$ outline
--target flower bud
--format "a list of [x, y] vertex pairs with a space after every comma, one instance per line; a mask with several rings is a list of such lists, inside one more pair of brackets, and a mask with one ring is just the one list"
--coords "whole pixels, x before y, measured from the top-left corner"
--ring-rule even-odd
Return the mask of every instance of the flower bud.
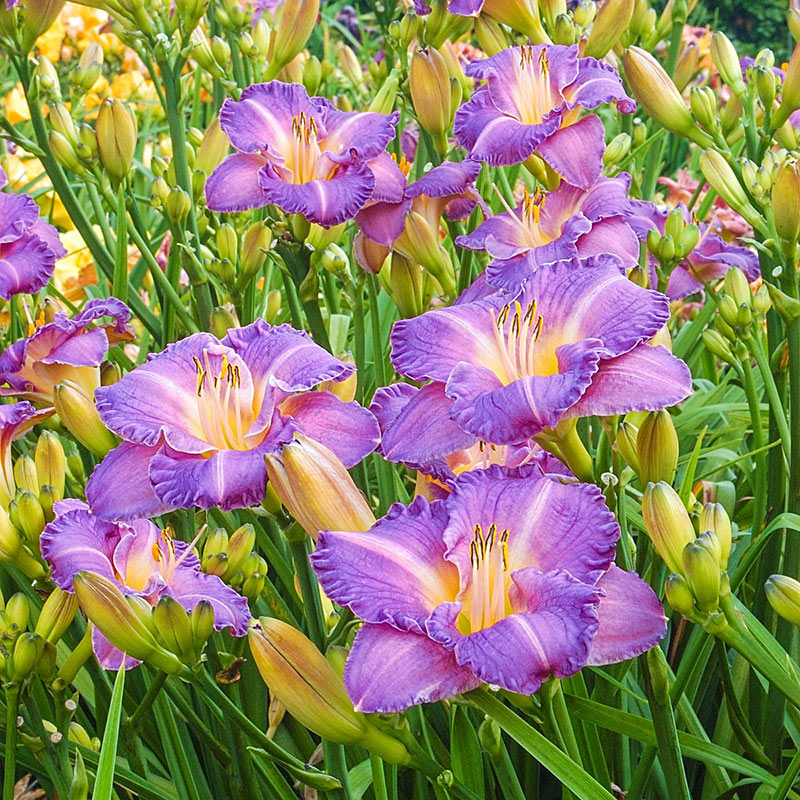
[[86, 170], [78, 157], [74, 147], [67, 138], [55, 130], [51, 130], [48, 134], [48, 139], [49, 149], [60, 165], [70, 170], [79, 174], [83, 174]]
[[218, 118], [215, 118], [208, 127], [197, 150], [195, 162], [195, 169], [209, 174], [218, 166], [227, 154], [229, 147], [227, 136], [220, 126]]
[[221, 259], [226, 259], [235, 264], [237, 260], [238, 252], [238, 239], [234, 227], [229, 223], [222, 223], [218, 228], [216, 232], [215, 239], [217, 247], [217, 251]]
[[77, 441], [99, 457], [102, 457], [117, 444], [116, 438], [102, 423], [92, 400], [78, 384], [69, 380], [65, 380], [55, 385], [53, 392], [54, 405], [62, 422], [75, 437]]
[[439, 242], [438, 231], [433, 229], [426, 218], [421, 214], [412, 210], [406, 214], [404, 234], [403, 238], [408, 250], [408, 255], [424, 267], [437, 282], [444, 294], [455, 297], [456, 291], [455, 275], [451, 259]]
[[353, 86], [357, 88], [363, 86], [364, 81], [364, 77], [361, 64], [354, 51], [346, 44], [340, 42], [337, 51], [338, 58], [343, 72]]
[[732, 297], [737, 306], [745, 305], [752, 306], [752, 300], [749, 283], [743, 271], [735, 266], [729, 269], [724, 278], [724, 284], [726, 292]]
[[164, 206], [168, 216], [174, 223], [178, 224], [185, 220], [191, 209], [192, 202], [188, 193], [181, 187], [177, 186], [173, 186], [170, 190], [164, 202]]
[[78, 143], [78, 132], [70, 113], [62, 103], [57, 103], [49, 107], [48, 120], [52, 128], [68, 140], [74, 148]]
[[38, 550], [39, 537], [45, 526], [44, 512], [37, 498], [33, 493], [23, 490], [18, 490], [16, 500], [21, 528], [30, 545], [34, 550]]
[[303, 84], [310, 96], [316, 95], [322, 82], [322, 68], [321, 63], [317, 57], [312, 54], [307, 60], [303, 66]]
[[220, 36], [211, 36], [211, 54], [214, 58], [215, 63], [220, 64], [224, 75], [225, 69], [231, 62], [231, 46]]
[[207, 600], [201, 600], [194, 608], [190, 615], [191, 632], [194, 650], [198, 655], [202, 653], [203, 648], [213, 632], [214, 628], [214, 614], [212, 604]]
[[397, 101], [397, 97], [399, 84], [399, 73], [396, 69], [391, 71], [372, 100], [367, 110], [373, 112], [385, 114], [390, 114], [393, 110]]
[[12, 657], [8, 665], [8, 673], [10, 680], [14, 683], [19, 683], [29, 676], [42, 656], [44, 648], [44, 640], [37, 633], [24, 632], [17, 639], [14, 646]]
[[637, 454], [640, 468], [639, 476], [643, 486], [661, 481], [671, 484], [675, 476], [679, 453], [679, 443], [672, 417], [668, 411], [662, 410], [648, 412], [639, 428], [636, 441]]
[[484, 0], [482, 12], [497, 21], [528, 37], [533, 44], [548, 43], [549, 39], [542, 26], [537, 0]]
[[711, 613], [717, 609], [719, 600], [720, 582], [720, 566], [712, 551], [697, 541], [686, 544], [682, 554], [682, 562], [684, 574], [694, 595], [698, 608], [705, 613]]
[[764, 109], [772, 109], [777, 91], [777, 77], [772, 69], [756, 63], [751, 70], [751, 79], [755, 85], [757, 94]]
[[673, 74], [673, 81], [680, 92], [683, 93], [686, 87], [698, 71], [698, 67], [700, 55], [698, 45], [691, 43], [684, 47]]
[[8, 599], [3, 612], [6, 631], [11, 633], [14, 638], [19, 633], [27, 629], [30, 616], [30, 603], [27, 597], [21, 592], [17, 592]]
[[480, 14], [475, 20], [474, 25], [474, 32], [481, 50], [488, 56], [492, 56], [508, 48], [510, 43], [504, 30], [498, 22], [492, 18], [484, 14]]
[[230, 329], [238, 327], [236, 320], [231, 311], [227, 308], [222, 306], [218, 306], [212, 309], [209, 321], [209, 329], [212, 334], [221, 340]]
[[48, 30], [61, 12], [66, 0], [26, 0], [22, 18], [21, 39], [22, 50], [27, 51], [31, 50], [37, 38]]
[[267, 81], [276, 78], [281, 69], [292, 61], [305, 46], [316, 24], [320, 9], [320, 0], [285, 0], [276, 13], [276, 18], [271, 38], [271, 58], [265, 77]]
[[603, 157], [603, 163], [606, 168], [614, 166], [627, 156], [631, 146], [631, 138], [629, 134], [623, 132], [613, 138], [606, 148]]
[[207, 536], [203, 545], [202, 556], [203, 561], [213, 556], [226, 551], [229, 539], [227, 533], [224, 528], [215, 528]]
[[790, 8], [787, 15], [787, 22], [789, 30], [795, 42], [800, 41], [800, 9], [794, 8]]
[[69, 790], [69, 800], [86, 800], [89, 796], [89, 785], [87, 773], [85, 768], [84, 761], [79, 748], [75, 748], [75, 764], [72, 778]]
[[246, 232], [243, 238], [240, 256], [240, 281], [244, 284], [257, 274], [264, 264], [266, 256], [265, 251], [269, 249], [271, 241], [271, 230], [263, 221], [253, 222]]
[[637, 117], [633, 121], [633, 133], [634, 147], [637, 148], [644, 144], [647, 138], [647, 129], [645, 123]]
[[398, 253], [392, 253], [390, 279], [393, 298], [402, 318], [410, 318], [420, 315], [425, 309], [423, 303], [423, 273], [420, 265], [413, 262]]
[[733, 364], [736, 360], [728, 343], [722, 335], [718, 331], [711, 329], [705, 329], [702, 334], [703, 341], [705, 346], [713, 355], [729, 364]]
[[39, 85], [45, 94], [60, 102], [61, 98], [60, 80], [58, 74], [53, 65], [44, 55], [39, 55], [36, 60], [37, 63], [35, 68], [34, 73], [39, 82]]
[[367, 732], [367, 719], [354, 711], [341, 679], [325, 658], [307, 637], [292, 626], [273, 618], [262, 617], [257, 625], [252, 626], [247, 637], [257, 667], [271, 694], [277, 697], [295, 719], [301, 724], [326, 739], [343, 744], [357, 744], [363, 740]]
[[122, 372], [118, 363], [106, 360], [101, 363], [100, 368], [100, 380], [101, 386], [108, 386], [113, 385], [120, 381], [122, 377]]
[[637, 451], [637, 444], [638, 428], [631, 423], [623, 421], [618, 426], [615, 441], [615, 447], [625, 461], [632, 469], [638, 473], [640, 469]]
[[96, 42], [90, 42], [80, 57], [78, 67], [70, 77], [71, 82], [78, 88], [81, 93], [85, 94], [90, 91], [101, 75], [103, 62], [103, 48]]
[[771, 196], [773, 213], [777, 232], [781, 239], [791, 247], [796, 244], [800, 235], [800, 171], [796, 159], [790, 158], [783, 161], [775, 172]]
[[643, 517], [647, 531], [657, 551], [671, 572], [683, 573], [682, 553], [687, 544], [695, 541], [695, 532], [685, 507], [671, 485], [663, 482], [648, 484], [644, 493], [642, 507]]
[[450, 126], [451, 116], [451, 99], [449, 75], [445, 61], [437, 49], [431, 47], [417, 52], [412, 58], [409, 70], [409, 87], [416, 115], [422, 128], [430, 134], [433, 139], [437, 152], [443, 155], [447, 150], [447, 132]]
[[280, 290], [274, 289], [268, 293], [266, 310], [265, 315], [267, 321], [272, 325], [277, 318], [281, 309], [281, 299], [282, 301]]
[[711, 38], [711, 53], [713, 62], [722, 79], [738, 97], [746, 93], [746, 86], [744, 82], [739, 56], [735, 48], [726, 35], [720, 31], [716, 31]]
[[57, 644], [74, 619], [78, 606], [78, 599], [74, 593], [70, 593], [56, 587], [44, 603], [38, 620], [35, 627], [35, 632], [41, 636], [44, 641]]
[[690, 616], [695, 608], [694, 596], [688, 583], [682, 575], [675, 573], [671, 573], [667, 578], [665, 584], [665, 592], [666, 598], [672, 608], [677, 612], [684, 616]]
[[15, 461], [13, 469], [14, 477], [17, 487], [38, 495], [39, 485], [37, 475], [36, 466], [34, 460], [28, 456], [22, 455]]
[[98, 153], [101, 164], [115, 186], [127, 176], [132, 163], [137, 141], [137, 121], [134, 113], [125, 103], [108, 97], [100, 106], [95, 125]]
[[765, 584], [765, 591], [769, 602], [777, 614], [794, 625], [800, 626], [800, 582], [786, 575], [772, 574]]
[[698, 225], [694, 223], [687, 223], [684, 227], [676, 244], [676, 256], [681, 259], [685, 258], [694, 250], [698, 243], [700, 238], [700, 230]]
[[301, 434], [297, 434], [292, 442], [284, 446], [280, 454], [269, 454], [265, 458], [269, 480], [285, 507], [315, 541], [320, 530], [367, 531], [375, 522], [375, 518], [367, 502], [336, 455], [320, 443]]
[[750, 203], [734, 172], [721, 154], [713, 150], [705, 150], [700, 157], [700, 168], [709, 184], [728, 204], [742, 215], [752, 225], [757, 226], [760, 221], [760, 216]]
[[573, 20], [568, 14], [562, 13], [555, 18], [552, 30], [554, 43], [560, 45], [571, 45], [579, 38], [580, 32]]
[[733, 328], [738, 327], [738, 309], [735, 302], [732, 297], [722, 294], [717, 301], [719, 313], [726, 324]]
[[586, 57], [603, 58], [614, 46], [620, 39], [628, 27], [634, 10], [634, 0], [606, 0], [598, 12], [589, 34], [584, 53]]
[[226, 548], [227, 562], [227, 566], [222, 579], [228, 581], [240, 571], [243, 565], [250, 556], [255, 545], [256, 536], [254, 527], [251, 524], [247, 523], [238, 528], [231, 536]]
[[667, 130], [684, 135], [703, 147], [710, 147], [714, 141], [697, 127], [678, 90], [672, 80], [663, 68], [651, 54], [638, 47], [631, 47], [626, 52], [623, 58], [625, 76], [632, 92], [637, 100], [650, 117]]
[[158, 637], [167, 649], [176, 655], [185, 663], [192, 665], [199, 656], [195, 654], [191, 622], [186, 611], [177, 600], [165, 594], [158, 602], [152, 612], [153, 621], [155, 625]]
[[700, 512], [699, 527], [700, 531], [712, 531], [716, 536], [720, 545], [720, 565], [723, 570], [727, 569], [728, 561], [732, 547], [732, 527], [730, 519], [724, 507], [719, 503], [706, 503]]
[[160, 646], [134, 607], [111, 581], [93, 573], [79, 572], [74, 578], [74, 588], [82, 610], [102, 634], [115, 646], [134, 659], [145, 661], [165, 672], [174, 673], [181, 671], [182, 665], [176, 656]]
[[50, 431], [43, 431], [38, 438], [35, 453], [35, 466], [39, 487], [47, 485], [52, 486], [59, 501], [64, 495], [66, 468], [66, 460], [63, 446], [59, 437]]
[[713, 131], [719, 126], [717, 97], [713, 90], [708, 86], [700, 87], [694, 86], [690, 92], [690, 104], [693, 116], [698, 123], [705, 129], [709, 131]]
[[345, 281], [350, 280], [350, 271], [349, 258], [343, 249], [338, 244], [332, 243], [320, 254], [319, 262], [327, 271]]
[[781, 103], [772, 119], [771, 126], [772, 130], [779, 128], [787, 121], [792, 113], [800, 107], [800, 45], [796, 45], [794, 49], [787, 68], [781, 92]]

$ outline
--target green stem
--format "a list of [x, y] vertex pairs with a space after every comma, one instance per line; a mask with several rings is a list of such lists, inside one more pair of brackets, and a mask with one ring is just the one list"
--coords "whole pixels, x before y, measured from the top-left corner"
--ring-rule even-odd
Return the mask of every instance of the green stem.
[[6, 702], [6, 737], [4, 753], [4, 760], [3, 800], [14, 800], [14, 792], [16, 772], [16, 749], [18, 728], [17, 722], [20, 694], [20, 686], [13, 684], [7, 687], [5, 692]]
[[127, 304], [129, 284], [127, 266], [127, 214], [124, 181], [119, 184], [117, 192], [116, 219], [116, 240], [115, 267], [112, 288], [113, 296]]
[[[741, 375], [751, 417], [753, 450], [761, 450], [764, 445], [760, 399], [757, 394], [751, 364], [748, 359], [744, 359], [741, 365]], [[767, 494], [766, 487], [767, 472], [766, 467], [766, 453], [762, 450], [755, 458], [755, 465], [753, 483], [754, 500], [753, 521], [752, 529], [756, 532], [760, 530], [766, 511]]]
[[782, 447], [788, 463], [790, 461], [791, 437], [782, 399], [770, 367], [769, 361], [758, 336], [752, 336], [748, 342], [750, 350], [754, 357], [766, 389], [768, 399], [781, 440]]
[[324, 648], [325, 634], [325, 627], [318, 586], [309, 561], [306, 537], [290, 541], [290, 548], [302, 595], [304, 614], [308, 630], [309, 637], [320, 650]]
[[383, 760], [378, 756], [370, 753], [370, 763], [373, 782], [373, 792], [376, 800], [388, 800], [388, 795]]
[[164, 685], [169, 675], [164, 672], [159, 672], [150, 685], [141, 701], [130, 717], [128, 718], [127, 723], [134, 730], [141, 721], [143, 717], [150, 709], [154, 701]]

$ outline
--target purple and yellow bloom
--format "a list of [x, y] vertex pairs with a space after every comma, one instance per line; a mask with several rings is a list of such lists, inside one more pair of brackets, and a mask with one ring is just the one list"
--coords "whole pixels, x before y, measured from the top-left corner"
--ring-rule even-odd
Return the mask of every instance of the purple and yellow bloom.
[[438, 278], [442, 270], [442, 262], [449, 264], [449, 256], [441, 250], [439, 243], [442, 217], [445, 213], [449, 219], [460, 219], [469, 215], [476, 204], [482, 200], [474, 189], [474, 183], [480, 171], [480, 163], [469, 158], [459, 162], [443, 162], [413, 183], [406, 185], [407, 164], [404, 159], [394, 166], [402, 182], [401, 198], [395, 201], [387, 200], [369, 203], [357, 214], [356, 221], [360, 229], [354, 245], [356, 257], [361, 267], [373, 273], [378, 272], [390, 250], [395, 250], [413, 262], [422, 264]]
[[[217, 631], [229, 627], [234, 636], [244, 636], [247, 632], [250, 616], [247, 600], [222, 582], [219, 577], [202, 573], [199, 560], [189, 543], [174, 540], [170, 529], [160, 530], [150, 520], [138, 519], [125, 523], [104, 521], [90, 512], [86, 504], [76, 500], [68, 500], [55, 504], [56, 518], [45, 527], [40, 539], [42, 555], [52, 566], [52, 582], [65, 591], [74, 592], [73, 577], [81, 571], [94, 573], [111, 581], [125, 594], [141, 597], [154, 607], [164, 595], [174, 598], [189, 612], [202, 600], [210, 602], [214, 612], [214, 626]], [[124, 660], [127, 669], [139, 664], [113, 645], [95, 628], [92, 633], [93, 652], [105, 669], [118, 669]]]
[[593, 58], [579, 58], [577, 46], [537, 45], [509, 48], [487, 59], [474, 61], [467, 66], [465, 73], [485, 82], [455, 114], [454, 131], [458, 143], [468, 150], [472, 158], [494, 165], [511, 165], [523, 162], [535, 153], [567, 182], [585, 189], [589, 189], [601, 173], [604, 148], [604, 126], [597, 115], [578, 116], [582, 109], [593, 109], [601, 104], [616, 101], [620, 112], [633, 113], [636, 104], [625, 92], [616, 69]]
[[[45, 286], [53, 273], [56, 261], [67, 254], [54, 227], [39, 218], [39, 208], [31, 196], [0, 192], [0, 297], [7, 300], [20, 293], [35, 293]], [[0, 190], [7, 182], [7, 177], [0, 168]]]
[[2, 473], [0, 477], [0, 505], [6, 508], [10, 500], [14, 498], [16, 490], [16, 484], [13, 470], [12, 455], [12, 442], [20, 438], [35, 425], [53, 414], [53, 409], [38, 410], [30, 403], [26, 401], [0, 405], [0, 469]]
[[264, 456], [277, 451], [299, 431], [330, 448], [349, 469], [376, 447], [380, 434], [373, 414], [356, 403], [343, 401], [328, 391], [309, 391], [324, 381], [345, 381], [354, 371], [354, 366], [338, 359], [313, 342], [308, 335], [287, 325], [273, 327], [260, 319], [247, 327], [230, 330], [222, 341], [207, 333], [197, 333], [169, 346], [110, 386], [99, 388], [95, 394], [98, 412], [105, 425], [124, 440], [97, 466], [87, 485], [87, 497], [93, 512], [104, 518], [121, 519], [156, 515], [179, 508], [220, 506], [226, 510], [254, 505], [264, 500], [267, 479]]
[[488, 284], [513, 291], [540, 266], [577, 257], [586, 258], [605, 253], [613, 253], [621, 257], [627, 266], [633, 266], [638, 261], [639, 245], [636, 233], [626, 220], [632, 215], [627, 195], [631, 177], [623, 173], [613, 178], [600, 178], [587, 190], [562, 182], [556, 190], [545, 194], [538, 190], [533, 196], [526, 192], [521, 206], [489, 218], [471, 233], [457, 238], [455, 243], [467, 249], [486, 251], [492, 258], [486, 270]]
[[662, 606], [650, 587], [634, 573], [625, 572], [613, 564], [619, 529], [597, 486], [564, 483], [540, 474], [532, 465], [511, 471], [496, 466], [462, 475], [448, 498], [431, 503], [418, 496], [410, 506], [396, 504], [369, 532], [323, 531], [311, 560], [326, 595], [364, 620], [344, 669], [345, 685], [357, 711], [392, 713], [420, 703], [438, 701], [470, 690], [485, 682], [513, 692], [532, 694], [550, 677], [567, 677], [585, 666], [612, 663], [631, 658], [656, 645], [667, 628]]
[[[751, 283], [761, 275], [758, 256], [750, 249], [727, 241], [715, 233], [710, 225], [695, 220], [682, 202], [677, 206], [681, 211], [686, 222], [695, 222], [700, 230], [700, 237], [696, 246], [683, 261], [678, 263], [669, 276], [665, 293], [674, 301], [704, 290], [704, 285], [723, 278], [730, 268], [740, 268]], [[635, 216], [631, 218], [630, 223], [642, 241], [646, 240], [647, 232], [653, 228], [664, 236], [668, 210], [658, 208], [653, 204], [645, 201], [631, 200], [630, 204], [635, 211]], [[657, 285], [656, 264], [655, 258], [650, 256], [651, 285]]]
[[[11, 387], [0, 389], [0, 394], [19, 396], [43, 404], [52, 404], [54, 387], [63, 380], [71, 380], [84, 390], [90, 398], [100, 383], [100, 365], [111, 344], [132, 338], [133, 332], [129, 324], [130, 312], [126, 305], [114, 298], [90, 300], [81, 312], [70, 318], [63, 312], [56, 312], [53, 321], [39, 326], [32, 335], [13, 344], [0, 355], [0, 379]], [[103, 318], [112, 318], [110, 323], [95, 324]]]
[[658, 409], [680, 402], [691, 393], [691, 376], [687, 366], [664, 347], [646, 344], [669, 319], [669, 304], [665, 294], [640, 288], [626, 278], [615, 257], [600, 257], [587, 261], [561, 262], [539, 268], [525, 283], [517, 295], [500, 291], [488, 296], [396, 322], [391, 335], [393, 362], [398, 372], [416, 381], [430, 381], [440, 386], [429, 393], [441, 420], [450, 419], [461, 431], [493, 444], [518, 444], [554, 427], [562, 420]]
[[226, 100], [220, 112], [220, 124], [237, 152], [227, 158], [212, 173], [206, 184], [208, 208], [225, 212], [241, 211], [273, 204], [287, 212], [303, 214], [309, 221], [328, 227], [350, 220], [371, 199], [394, 199], [390, 187], [383, 188], [378, 181], [379, 175], [372, 167], [394, 137], [398, 114], [386, 115], [373, 112], [340, 112], [327, 98], [309, 97], [303, 85], [273, 81], [245, 88], [239, 101]]

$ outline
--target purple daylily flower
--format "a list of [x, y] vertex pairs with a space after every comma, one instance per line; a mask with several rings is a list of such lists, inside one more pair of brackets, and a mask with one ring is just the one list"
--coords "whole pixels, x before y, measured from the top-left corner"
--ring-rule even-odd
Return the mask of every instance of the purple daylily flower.
[[99, 388], [95, 394], [98, 413], [106, 426], [124, 441], [107, 455], [91, 476], [85, 491], [93, 512], [104, 518], [125, 519], [140, 516], [153, 516], [178, 508], [221, 506], [225, 510], [253, 505], [264, 499], [267, 476], [263, 456], [279, 449], [299, 431], [330, 448], [348, 468], [362, 460], [378, 444], [379, 430], [374, 416], [356, 403], [345, 403], [328, 391], [308, 391], [324, 381], [342, 381], [354, 372], [354, 367], [330, 355], [306, 334], [287, 325], [273, 327], [261, 320], [243, 328], [231, 329], [221, 341], [209, 333], [198, 333], [172, 344], [110, 386]]
[[566, 478], [574, 478], [563, 464], [532, 441], [517, 444], [499, 445], [489, 444], [464, 431], [442, 411], [449, 408], [450, 403], [444, 395], [445, 388], [443, 383], [430, 383], [420, 389], [407, 383], [398, 383], [377, 389], [370, 407], [381, 429], [381, 443], [377, 451], [387, 460], [403, 464], [427, 477], [441, 492], [427, 492], [432, 496], [443, 496], [461, 473], [475, 469], [485, 469], [494, 465], [513, 467], [534, 463], [546, 474], [559, 474]]
[[328, 227], [350, 220], [381, 188], [372, 167], [393, 137], [399, 114], [386, 115], [372, 112], [340, 112], [327, 98], [309, 97], [303, 85], [273, 81], [245, 88], [239, 101], [226, 100], [220, 112], [220, 125], [237, 151], [216, 168], [206, 183], [207, 206], [214, 211], [240, 211], [275, 204], [286, 212], [303, 214], [309, 221]]
[[[8, 301], [16, 294], [37, 292], [47, 284], [53, 272], [56, 261], [67, 254], [54, 227], [39, 218], [39, 207], [30, 196], [0, 192], [0, 297]], [[0, 169], [0, 190], [8, 183], [7, 176]]]
[[613, 562], [619, 529], [597, 486], [564, 483], [542, 475], [532, 466], [511, 471], [497, 466], [462, 475], [447, 499], [431, 503], [418, 496], [409, 507], [397, 504], [368, 532], [322, 531], [311, 561], [326, 595], [364, 620], [345, 666], [344, 682], [357, 711], [392, 713], [423, 702], [433, 702], [468, 691], [486, 682], [516, 693], [533, 694], [549, 676], [566, 677], [586, 666], [612, 663], [634, 657], [655, 645], [665, 635], [666, 621], [661, 604], [650, 587], [635, 574], [618, 569]]
[[[126, 305], [114, 298], [90, 300], [81, 312], [70, 318], [63, 312], [56, 312], [53, 321], [38, 327], [31, 336], [13, 344], [0, 355], [0, 379], [11, 387], [0, 389], [0, 394], [20, 396], [44, 404], [52, 403], [54, 386], [63, 380], [71, 380], [84, 390], [90, 398], [100, 383], [100, 365], [111, 344], [133, 338], [133, 331], [129, 324], [130, 312]], [[111, 317], [111, 323], [96, 325], [99, 319]]]
[[554, 192], [530, 196], [526, 189], [524, 201], [518, 208], [490, 217], [471, 233], [457, 238], [456, 243], [462, 247], [474, 250], [485, 250], [493, 258], [486, 270], [488, 284], [499, 288], [514, 290], [541, 265], [580, 257], [585, 258], [605, 253], [618, 254], [628, 266], [635, 265], [639, 255], [639, 245], [636, 233], [626, 220], [631, 214], [627, 195], [631, 177], [624, 172], [613, 178], [600, 178], [587, 190], [562, 182]]
[[0, 504], [5, 508], [16, 493], [16, 484], [13, 471], [12, 456], [12, 442], [20, 438], [35, 425], [53, 414], [53, 408], [38, 410], [30, 403], [26, 401], [0, 405], [0, 471]]
[[687, 366], [663, 347], [646, 344], [669, 319], [669, 302], [664, 294], [640, 288], [627, 279], [616, 258], [610, 257], [583, 262], [561, 262], [539, 268], [516, 295], [500, 291], [479, 299], [428, 312], [416, 318], [395, 322], [391, 336], [393, 362], [398, 372], [414, 380], [438, 383], [441, 391], [430, 390], [431, 404], [427, 412], [452, 421], [464, 433], [493, 444], [518, 444], [554, 427], [562, 420], [595, 415], [602, 416], [667, 407], [681, 401], [691, 393], [691, 376]]
[[[356, 259], [363, 269], [377, 273], [390, 250], [395, 250], [414, 262], [422, 264], [434, 274], [438, 274], [437, 259], [450, 260], [448, 255], [437, 250], [442, 217], [445, 213], [449, 219], [461, 219], [469, 215], [476, 204], [483, 201], [474, 189], [474, 183], [480, 171], [481, 164], [469, 158], [460, 162], [443, 162], [415, 182], [406, 185], [407, 164], [402, 160], [400, 166], [392, 162], [396, 171], [394, 181], [401, 180], [401, 190], [399, 200], [386, 199], [369, 203], [355, 217], [360, 229], [354, 244]], [[429, 234], [424, 240], [433, 244], [428, 248], [419, 247], [420, 236], [411, 233], [411, 228], [419, 226], [427, 227]]]
[[[722, 279], [730, 268], [740, 268], [751, 283], [761, 275], [758, 256], [748, 248], [728, 242], [714, 232], [709, 224], [696, 222], [700, 230], [700, 237], [698, 243], [689, 255], [674, 268], [668, 278], [666, 293], [672, 300], [684, 298], [692, 294], [703, 291], [704, 284]], [[630, 204], [636, 215], [630, 219], [630, 224], [636, 231], [639, 238], [645, 242], [649, 230], [655, 229], [663, 236], [669, 211], [657, 208], [654, 204], [646, 201], [631, 200]], [[655, 258], [650, 256], [651, 285], [657, 285], [656, 264]], [[693, 222], [691, 214], [682, 202], [678, 207], [681, 211], [686, 222]]]
[[[215, 630], [230, 628], [234, 636], [242, 636], [247, 633], [250, 617], [247, 600], [222, 582], [220, 577], [203, 573], [200, 568], [200, 561], [190, 544], [173, 539], [168, 528], [162, 531], [147, 519], [136, 519], [127, 524], [107, 522], [90, 513], [88, 506], [80, 501], [68, 500], [55, 504], [56, 518], [45, 527], [40, 539], [42, 556], [52, 565], [52, 579], [62, 590], [74, 592], [73, 577], [81, 571], [91, 572], [113, 581], [124, 594], [141, 597], [154, 607], [163, 596], [171, 596], [189, 612], [202, 600], [210, 601], [213, 609]], [[95, 628], [91, 634], [94, 652], [104, 669], [118, 669], [124, 660], [127, 669], [140, 664], [114, 646]]]
[[538, 45], [509, 48], [485, 60], [474, 61], [465, 68], [468, 75], [486, 81], [455, 114], [454, 131], [458, 143], [468, 150], [472, 158], [494, 165], [509, 165], [521, 163], [535, 153], [563, 178], [573, 185], [588, 189], [600, 175], [604, 148], [604, 127], [598, 116], [590, 115], [578, 118], [581, 109], [591, 109], [614, 100], [622, 113], [633, 113], [636, 104], [625, 92], [618, 74], [612, 67], [593, 58], [579, 58], [577, 46]]

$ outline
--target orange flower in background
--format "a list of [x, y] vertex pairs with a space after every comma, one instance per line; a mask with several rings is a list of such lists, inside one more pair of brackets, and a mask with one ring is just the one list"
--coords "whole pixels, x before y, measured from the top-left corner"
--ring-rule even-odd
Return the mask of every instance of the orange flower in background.
[[[97, 283], [97, 276], [92, 255], [78, 232], [73, 230], [60, 235], [62, 243], [67, 251], [67, 255], [57, 262], [53, 276], [54, 285], [67, 299], [73, 302], [79, 301], [85, 297], [85, 287]], [[98, 227], [97, 233], [101, 234]]]

